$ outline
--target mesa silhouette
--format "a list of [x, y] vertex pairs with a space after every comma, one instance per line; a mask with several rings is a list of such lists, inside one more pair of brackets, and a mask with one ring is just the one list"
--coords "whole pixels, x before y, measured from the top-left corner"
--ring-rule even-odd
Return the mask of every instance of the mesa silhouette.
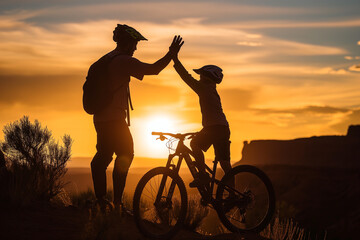
[[360, 195], [360, 180], [359, 176], [360, 168], [360, 125], [353, 125], [349, 127], [346, 135], [332, 136], [316, 136], [308, 138], [300, 138], [289, 140], [254, 140], [249, 143], [245, 142], [241, 161], [235, 164], [250, 164], [260, 167], [270, 177], [275, 189], [280, 216], [284, 218], [292, 218], [302, 226], [312, 230], [314, 234], [327, 234], [327, 239], [357, 239], [357, 231], [360, 227], [360, 207], [359, 203]]

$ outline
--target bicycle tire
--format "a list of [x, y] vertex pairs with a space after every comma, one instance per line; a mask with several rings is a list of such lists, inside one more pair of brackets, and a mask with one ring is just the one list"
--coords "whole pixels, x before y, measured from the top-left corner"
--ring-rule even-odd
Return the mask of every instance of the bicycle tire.
[[[159, 239], [169, 239], [175, 235], [180, 230], [184, 223], [187, 211], [187, 192], [183, 181], [178, 174], [164, 167], [158, 167], [147, 172], [140, 180], [135, 190], [133, 201], [133, 208], [135, 223], [142, 234], [147, 237]], [[161, 179], [166, 175], [166, 184], [170, 183], [169, 178], [176, 183], [174, 194], [171, 200], [171, 206], [166, 206], [168, 204], [162, 193], [162, 200], [160, 205], [165, 205], [158, 207], [155, 206], [155, 199], [159, 189], [159, 186], [154, 186], [156, 183], [160, 185]], [[180, 197], [180, 201], [176, 201], [176, 197]], [[175, 224], [173, 220], [177, 217]], [[166, 193], [166, 186], [163, 191]], [[165, 222], [170, 220], [170, 224]], [[179, 202], [180, 206], [175, 205]], [[146, 187], [150, 186], [150, 190]], [[174, 217], [174, 219], [169, 218]]]
[[[217, 189], [216, 198], [218, 204], [216, 208], [219, 218], [225, 227], [230, 231], [236, 233], [244, 233], [253, 232], [257, 233], [263, 230], [271, 220], [275, 210], [275, 193], [271, 181], [265, 173], [256, 167], [249, 165], [241, 165], [234, 168], [222, 178]], [[245, 195], [243, 199], [238, 193], [238, 198], [243, 200], [233, 200], [229, 195], [230, 190], [226, 190], [228, 185], [227, 184], [232, 178], [235, 179], [235, 189]], [[250, 181], [251, 177], [254, 177], [253, 186], [246, 185], [245, 181]], [[250, 204], [257, 204], [255, 207]], [[235, 219], [238, 215], [239, 219]]]

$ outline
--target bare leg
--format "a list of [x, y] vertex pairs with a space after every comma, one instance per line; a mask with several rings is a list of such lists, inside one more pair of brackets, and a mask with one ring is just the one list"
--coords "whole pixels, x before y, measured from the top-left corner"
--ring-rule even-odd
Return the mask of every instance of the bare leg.
[[[230, 161], [219, 161], [221, 166], [225, 173], [226, 174], [231, 171], [232, 167], [231, 166]], [[234, 177], [230, 179], [229, 178], [229, 182], [227, 184], [231, 187], [235, 188], [235, 179]], [[232, 194], [234, 193], [230, 192], [230, 196], [234, 195]]]
[[220, 161], [220, 165], [223, 170], [224, 170], [225, 174], [229, 172], [232, 168], [230, 162], [228, 161]]
[[101, 200], [105, 199], [107, 185], [106, 182], [106, 170], [108, 166], [112, 160], [112, 153], [110, 152], [102, 152], [98, 151], [94, 157], [91, 163], [91, 171], [92, 175], [95, 194], [97, 199], [101, 201]]
[[205, 163], [203, 151], [192, 141], [190, 144], [191, 147], [196, 161], [199, 172], [200, 173], [205, 173]]
[[117, 206], [121, 204], [122, 204], [122, 197], [124, 190], [126, 182], [126, 178], [133, 158], [128, 156], [118, 156], [115, 160], [114, 168], [113, 173], [113, 180], [114, 200], [114, 205]]

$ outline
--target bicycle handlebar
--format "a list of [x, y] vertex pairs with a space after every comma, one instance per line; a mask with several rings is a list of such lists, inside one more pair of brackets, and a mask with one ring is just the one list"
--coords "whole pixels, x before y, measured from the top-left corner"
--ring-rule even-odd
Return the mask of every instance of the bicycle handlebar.
[[159, 132], [152, 132], [152, 135], [157, 135], [162, 136], [166, 135], [176, 138], [180, 139], [184, 138], [188, 136], [192, 136], [198, 133], [195, 132], [182, 134], [180, 133], [175, 134], [171, 133]]

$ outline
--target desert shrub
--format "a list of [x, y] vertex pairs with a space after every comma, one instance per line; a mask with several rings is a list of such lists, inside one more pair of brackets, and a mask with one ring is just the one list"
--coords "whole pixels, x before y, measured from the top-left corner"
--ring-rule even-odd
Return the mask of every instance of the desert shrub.
[[16, 205], [26, 205], [34, 201], [49, 201], [61, 192], [65, 183], [61, 180], [66, 172], [66, 162], [70, 159], [72, 140], [69, 135], [62, 136], [63, 145], [61, 145], [53, 139], [51, 132], [47, 128], [43, 128], [37, 120], [33, 123], [29, 122], [29, 117], [25, 116], [19, 120], [8, 124], [3, 128], [4, 138], [4, 142], [1, 143], [1, 147], [6, 157], [7, 175], [3, 178], [1, 182], [3, 194], [2, 199]]

